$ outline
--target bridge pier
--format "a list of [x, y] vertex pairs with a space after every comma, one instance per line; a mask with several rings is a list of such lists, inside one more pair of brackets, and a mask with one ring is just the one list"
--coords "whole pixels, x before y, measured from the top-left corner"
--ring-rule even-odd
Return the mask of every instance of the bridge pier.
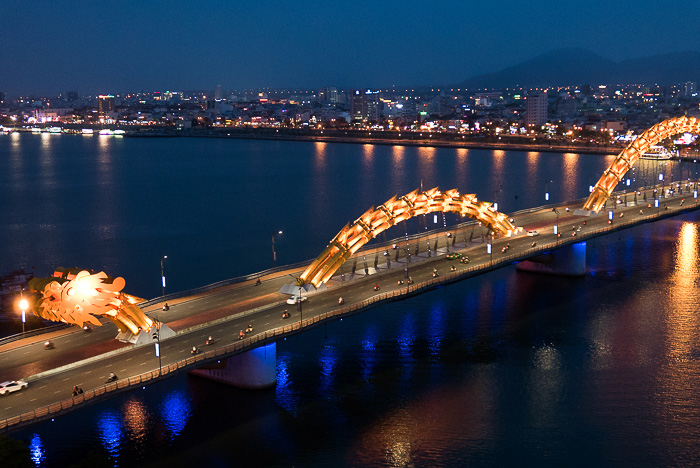
[[260, 389], [274, 386], [276, 382], [276, 343], [271, 343], [241, 354], [226, 358], [217, 363], [213, 363], [191, 371], [190, 374], [242, 388], [255, 389]]
[[566, 246], [536, 257], [520, 262], [516, 265], [516, 269], [520, 271], [567, 276], [583, 276], [586, 272], [586, 242], [581, 242], [573, 245]]

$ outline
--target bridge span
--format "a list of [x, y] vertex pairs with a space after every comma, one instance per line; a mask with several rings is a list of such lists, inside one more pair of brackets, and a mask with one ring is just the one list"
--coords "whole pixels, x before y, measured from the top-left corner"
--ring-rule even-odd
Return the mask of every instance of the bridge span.
[[[40, 335], [0, 344], [0, 380], [23, 378], [29, 382], [28, 389], [0, 398], [0, 431], [10, 431], [51, 418], [114, 394], [147, 384], [176, 373], [206, 367], [215, 369], [225, 359], [271, 344], [284, 337], [335, 319], [367, 309], [384, 301], [397, 300], [529, 259], [544, 265], [552, 255], [592, 238], [698, 208], [698, 181], [686, 181], [638, 190], [632, 193], [613, 193], [596, 214], [577, 212], [583, 201], [538, 207], [513, 214], [511, 224], [523, 227], [524, 231], [499, 236], [476, 223], [467, 223], [418, 236], [404, 237], [358, 250], [325, 282], [326, 288], [301, 293], [309, 299], [297, 305], [288, 305], [279, 290], [292, 281], [289, 275], [299, 278], [304, 269], [296, 268], [265, 276], [259, 286], [252, 280], [193, 294], [169, 301], [170, 309], [163, 312], [161, 303], [151, 303], [143, 308], [146, 313], [174, 329], [177, 335], [162, 342], [160, 359], [156, 357], [152, 346], [131, 347], [114, 341], [116, 330], [110, 323], [89, 333], [73, 329], [54, 331], [50, 336], [56, 345], [55, 350], [44, 350], [42, 344], [48, 335]], [[237, 334], [250, 323], [254, 331], [240, 341]], [[468, 264], [446, 257], [457, 253], [470, 259]], [[115, 372], [121, 380], [105, 384], [109, 371]], [[86, 390], [82, 395], [70, 397], [74, 384]], [[189, 353], [194, 345], [204, 350], [195, 356]], [[216, 340], [212, 346], [204, 346], [209, 335]], [[290, 312], [290, 318], [281, 318], [284, 311]], [[537, 235], [528, 235], [528, 231], [537, 231]], [[337, 303], [341, 295], [345, 304]]]

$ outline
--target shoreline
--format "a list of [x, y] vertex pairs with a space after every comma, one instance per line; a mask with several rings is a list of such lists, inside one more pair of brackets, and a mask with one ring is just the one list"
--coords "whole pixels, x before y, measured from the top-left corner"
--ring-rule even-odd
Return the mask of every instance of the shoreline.
[[[564, 144], [560, 141], [545, 140], [541, 144], [534, 139], [508, 136], [467, 138], [455, 133], [429, 133], [427, 139], [423, 133], [409, 132], [345, 130], [284, 129], [266, 128], [233, 128], [235, 127], [177, 129], [173, 127], [146, 127], [130, 125], [90, 125], [64, 124], [62, 128], [74, 131], [60, 133], [91, 137], [96, 136], [99, 130], [107, 129], [114, 130], [119, 129], [127, 132], [120, 136], [131, 138], [180, 138], [184, 137], [205, 138], [221, 138], [274, 141], [301, 141], [306, 142], [396, 146], [476, 149], [513, 151], [527, 151], [557, 153], [572, 153], [606, 155], [616, 155], [625, 147], [596, 144]], [[83, 128], [92, 128], [96, 133], [86, 135], [74, 132]], [[34, 133], [30, 128], [16, 128], [9, 132]], [[49, 128], [45, 123], [44, 128]]]

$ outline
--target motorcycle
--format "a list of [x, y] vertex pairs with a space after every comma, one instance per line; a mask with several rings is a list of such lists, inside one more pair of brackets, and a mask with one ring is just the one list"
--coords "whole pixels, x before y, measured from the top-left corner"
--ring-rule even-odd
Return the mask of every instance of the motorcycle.
[[451, 266], [451, 271], [454, 271], [452, 272], [456, 271], [456, 266], [454, 265]]
[[92, 330], [92, 329], [89, 324], [84, 324], [83, 326], [83, 330], [86, 332], [91, 332]]
[[199, 353], [199, 349], [195, 346], [193, 346], [191, 352], [192, 355], [195, 355]]
[[47, 349], [54, 349], [54, 343], [49, 340], [44, 343], [44, 348]]
[[413, 282], [413, 281], [411, 277], [409, 277], [407, 282], [409, 285], [414, 283]]
[[170, 307], [169, 306], [166, 302], [162, 308], [163, 311], [168, 311]]
[[209, 336], [205, 343], [208, 346], [212, 345], [214, 342], [213, 338], [210, 336]]
[[242, 329], [239, 333], [239, 340], [241, 340], [245, 338], [245, 334]]
[[344, 301], [342, 297], [341, 296], [338, 300], [338, 304], [340, 305], [344, 304]]
[[245, 331], [245, 333], [249, 333], [253, 331], [253, 329], [252, 325], [249, 324]]
[[284, 319], [288, 319], [290, 317], [290, 313], [286, 311], [284, 313], [283, 311], [282, 318]]
[[110, 375], [107, 380], [106, 383], [108, 383], [113, 382], [118, 380], [118, 378], [114, 373], [110, 373]]
[[261, 282], [260, 278], [257, 278], [255, 284], [255, 286], [259, 286], [261, 283]]
[[378, 291], [380, 288], [381, 287], [377, 284], [376, 284], [373, 289], [375, 290], [373, 291]]

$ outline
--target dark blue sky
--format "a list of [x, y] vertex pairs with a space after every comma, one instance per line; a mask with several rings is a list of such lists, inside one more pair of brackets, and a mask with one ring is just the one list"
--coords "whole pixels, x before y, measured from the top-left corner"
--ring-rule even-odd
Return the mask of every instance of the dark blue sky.
[[352, 87], [376, 87], [455, 83], [477, 74], [495, 71], [559, 47], [582, 47], [614, 60], [619, 60], [679, 50], [699, 49], [698, 0], [681, 0], [676, 2], [593, 0], [571, 2], [535, 0], [467, 1], [302, 1], [194, 1], [114, 0], [109, 2], [84, 0], [52, 1], [3, 0], [0, 4], [0, 89], [11, 95], [35, 93], [48, 94], [75, 90], [82, 94], [147, 90], [212, 89], [217, 83], [228, 89], [259, 86], [314, 88], [323, 86]]

